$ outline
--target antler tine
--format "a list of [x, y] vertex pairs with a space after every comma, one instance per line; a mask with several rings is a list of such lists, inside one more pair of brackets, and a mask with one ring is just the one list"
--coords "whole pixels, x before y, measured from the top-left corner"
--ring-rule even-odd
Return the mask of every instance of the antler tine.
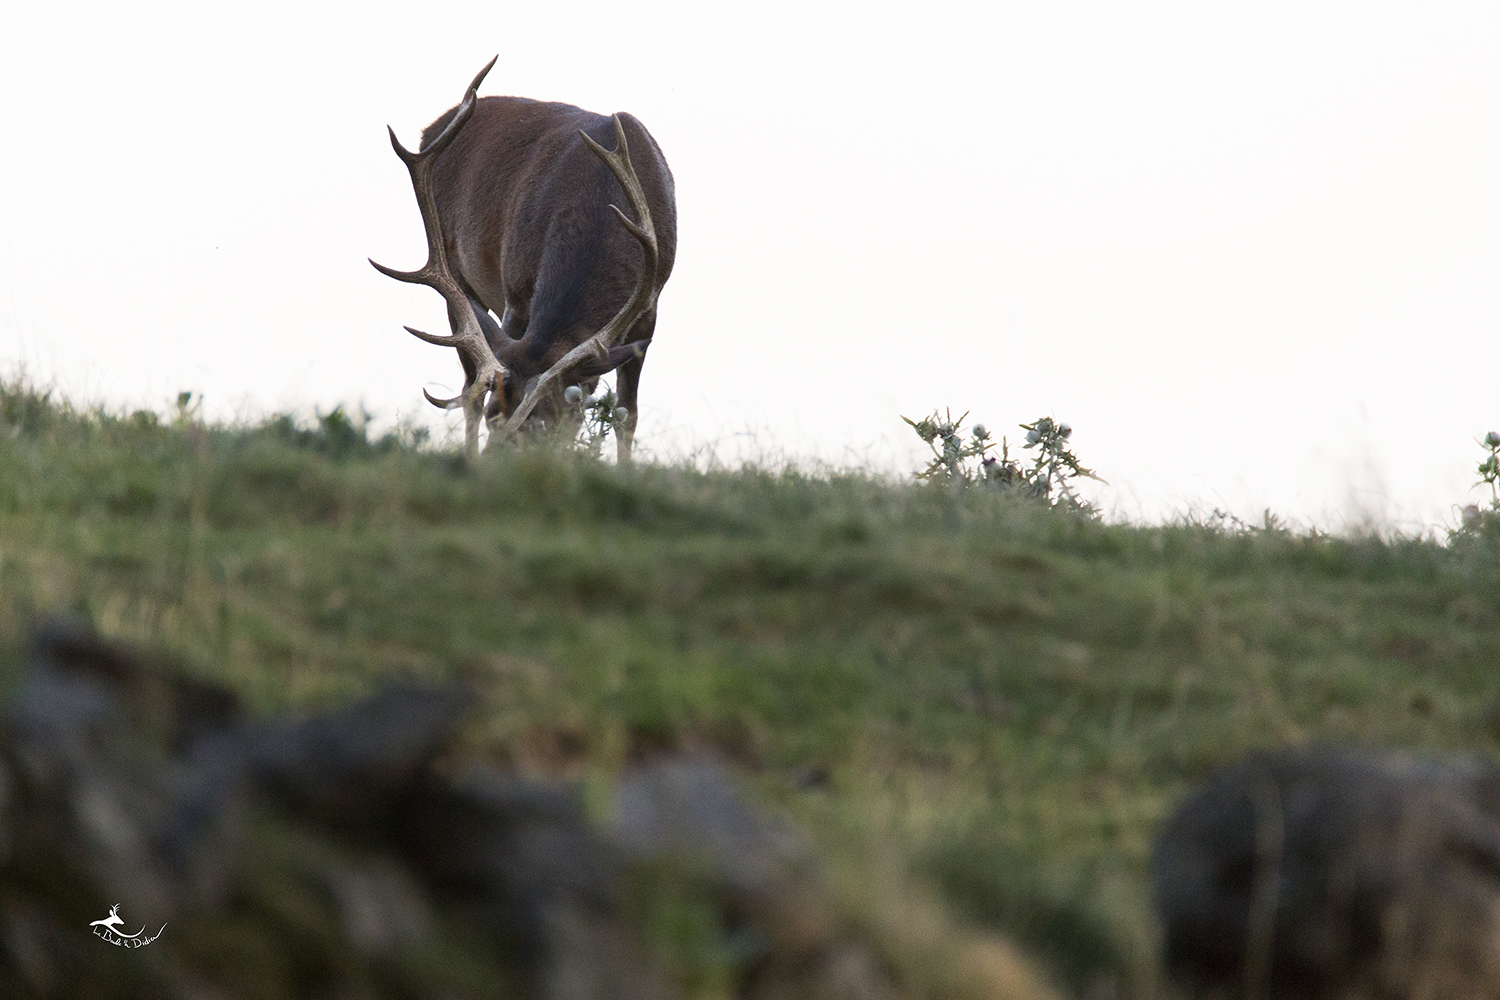
[[425, 342], [439, 346], [457, 346], [459, 342], [455, 337], [431, 334], [408, 326], [402, 328], [415, 337]]
[[443, 409], [464, 408], [466, 421], [466, 453], [472, 462], [478, 455], [478, 427], [483, 419], [487, 395], [503, 382], [505, 371], [485, 339], [467, 298], [449, 266], [431, 179], [434, 161], [450, 145], [473, 114], [477, 103], [477, 88], [498, 59], [498, 54], [475, 76], [453, 118], [428, 146], [415, 152], [406, 149], [388, 126], [392, 147], [408, 168], [424, 225], [428, 246], [428, 260], [418, 271], [400, 271], [369, 261], [378, 271], [397, 280], [428, 285], [444, 296], [452, 336], [432, 335], [407, 327], [409, 333], [428, 343], [457, 348], [467, 377], [460, 395], [441, 401], [422, 390], [428, 401]]
[[615, 113], [613, 120], [617, 141], [616, 150], [609, 151], [580, 129], [579, 134], [590, 149], [609, 167], [623, 187], [640, 222], [634, 222], [616, 205], [609, 205], [624, 226], [641, 245], [644, 253], [642, 273], [631, 298], [604, 327], [561, 358], [530, 385], [522, 401], [510, 417], [506, 426], [511, 431], [519, 427], [556, 381], [587, 361], [608, 364], [610, 347], [654, 304], [658, 292], [656, 278], [659, 262], [658, 243], [647, 200], [638, 177], [630, 161], [628, 143], [619, 115]]

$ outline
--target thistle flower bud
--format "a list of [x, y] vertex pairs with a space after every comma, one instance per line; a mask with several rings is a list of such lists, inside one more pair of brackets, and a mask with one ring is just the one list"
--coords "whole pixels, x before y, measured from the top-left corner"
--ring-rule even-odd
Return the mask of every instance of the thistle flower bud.
[[989, 437], [989, 433], [986, 427], [982, 424], [975, 424], [971, 430], [973, 437], [978, 440], [984, 440]]
[[1033, 428], [1026, 433], [1026, 440], [1028, 445], [1032, 445], [1038, 443], [1042, 436], [1041, 432], [1037, 429]]
[[1065, 439], [1071, 435], [1072, 431], [1071, 426], [1065, 423], [1057, 425], [1057, 431], [1060, 436]]
[[583, 398], [583, 391], [579, 386], [571, 385], [566, 388], [563, 393], [564, 400], [570, 405], [579, 405]]
[[630, 415], [629, 409], [623, 406], [615, 406], [613, 412], [614, 422], [618, 424], [627, 421]]
[[1486, 436], [1484, 440], [1485, 445], [1492, 448], [1500, 447], [1500, 432], [1494, 431], [1490, 431]]

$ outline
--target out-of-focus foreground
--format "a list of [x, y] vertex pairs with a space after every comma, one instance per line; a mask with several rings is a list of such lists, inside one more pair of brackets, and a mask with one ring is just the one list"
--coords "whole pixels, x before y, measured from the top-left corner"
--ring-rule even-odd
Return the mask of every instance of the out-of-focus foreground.
[[[1148, 874], [1152, 838], [1192, 783], [1252, 748], [1327, 740], [1486, 755], [1500, 738], [1500, 530], [1483, 518], [1455, 542], [1305, 536], [1216, 525], [1110, 526], [988, 492], [839, 475], [617, 467], [550, 450], [520, 449], [466, 469], [460, 457], [367, 437], [338, 412], [307, 429], [284, 419], [242, 429], [203, 426], [185, 407], [176, 420], [76, 413], [20, 386], [0, 389], [0, 644], [12, 711], [36, 685], [28, 651], [37, 624], [59, 616], [178, 663], [194, 683], [233, 692], [233, 733], [261, 733], [222, 751], [260, 792], [244, 809], [279, 852], [258, 857], [302, 866], [316, 795], [285, 776], [302, 765], [263, 748], [326, 724], [320, 754], [395, 680], [440, 692], [456, 682], [475, 694], [468, 712], [427, 729], [395, 771], [432, 773], [458, 802], [502, 776], [589, 845], [628, 853], [627, 792], [664, 774], [736, 773], [710, 792], [805, 845], [806, 905], [774, 917], [722, 872], [706, 881], [658, 859], [626, 864], [611, 902], [666, 989], [719, 997], [780, 981], [766, 971], [794, 940], [845, 972], [835, 983], [909, 997], [1162, 995]], [[221, 924], [176, 927], [145, 949], [118, 949], [120, 967], [250, 949], [268, 903], [305, 916], [304, 942], [341, 927], [351, 968], [366, 968], [358, 943], [399, 941], [349, 925], [334, 882], [291, 890], [268, 883]], [[121, 702], [180, 780], [206, 780], [177, 758], [173, 695]], [[80, 934], [118, 902], [130, 930], [147, 918], [148, 902], [76, 896]], [[12, 880], [1, 899], [8, 953], [27, 949], [25, 894]], [[300, 990], [314, 974], [282, 957], [265, 965]], [[476, 953], [460, 928], [431, 955]], [[242, 996], [267, 995], [248, 972], [231, 980]], [[187, 793], [162, 777], [161, 802]], [[453, 918], [436, 895], [437, 926]]]

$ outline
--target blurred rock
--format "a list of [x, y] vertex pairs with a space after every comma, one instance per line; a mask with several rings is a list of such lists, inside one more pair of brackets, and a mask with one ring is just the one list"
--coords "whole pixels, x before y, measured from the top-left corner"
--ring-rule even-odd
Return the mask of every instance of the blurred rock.
[[716, 758], [698, 756], [661, 759], [626, 775], [619, 788], [609, 839], [636, 865], [667, 867], [675, 877], [686, 876], [720, 906], [719, 923], [726, 937], [736, 940], [746, 960], [740, 995], [758, 1000], [795, 997], [822, 1000], [887, 1000], [897, 993], [869, 949], [844, 935], [830, 905], [809, 847], [794, 829], [751, 804], [741, 791], [735, 774]]
[[1219, 774], [1183, 803], [1161, 832], [1152, 857], [1154, 898], [1163, 933], [1168, 974], [1198, 994], [1275, 998], [1500, 999], [1500, 769], [1477, 762], [1447, 763], [1389, 754], [1321, 748], [1254, 755]]
[[[462, 687], [393, 686], [342, 709], [306, 717], [251, 718], [231, 693], [76, 630], [53, 628], [39, 635], [28, 673], [0, 718], [0, 996], [24, 998], [434, 998], [528, 996], [551, 1000], [671, 1000], [681, 994], [629, 891], [659, 867], [680, 872], [723, 923], [709, 930], [726, 940], [759, 942], [732, 969], [740, 996], [882, 1000], [895, 994], [870, 953], [837, 932], [807, 848], [793, 830], [750, 805], [723, 764], [670, 758], [622, 777], [616, 822], [602, 833], [588, 822], [575, 788], [530, 781], [457, 758], [453, 734], [475, 699]], [[103, 920], [117, 902], [121, 924]]]
[[671, 857], [691, 865], [696, 875], [723, 893], [728, 904], [745, 912], [782, 950], [807, 951], [827, 944], [833, 932], [831, 915], [824, 909], [809, 848], [793, 830], [764, 814], [745, 800], [728, 769], [715, 759], [701, 758], [666, 758], [626, 776], [619, 789], [612, 838], [630, 857], [648, 861]]

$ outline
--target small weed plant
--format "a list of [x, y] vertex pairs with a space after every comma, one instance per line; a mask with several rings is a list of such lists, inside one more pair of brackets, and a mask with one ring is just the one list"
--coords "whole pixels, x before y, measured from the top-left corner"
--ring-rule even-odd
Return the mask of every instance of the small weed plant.
[[[1273, 513], [1269, 508], [1265, 508], [1260, 523], [1251, 522], [1216, 506], [1208, 517], [1193, 514], [1184, 523], [1206, 528], [1220, 534], [1265, 535], [1278, 535], [1284, 537], [1291, 537], [1292, 529], [1285, 519]], [[1319, 533], [1317, 528], [1310, 529], [1309, 537], [1317, 537]]]
[[1053, 507], [1093, 517], [1099, 515], [1096, 507], [1077, 493], [1071, 481], [1080, 477], [1106, 482], [1091, 470], [1083, 466], [1067, 445], [1073, 428], [1046, 416], [1020, 426], [1026, 432], [1024, 449], [1036, 451], [1029, 467], [1010, 457], [1006, 438], [999, 441], [1000, 455], [990, 453], [997, 446], [985, 425], [976, 423], [965, 434], [963, 428], [968, 412], [955, 419], [947, 409], [918, 421], [901, 417], [934, 452], [926, 467], [915, 474], [918, 479], [944, 483], [960, 488], [983, 486], [1004, 490]]

